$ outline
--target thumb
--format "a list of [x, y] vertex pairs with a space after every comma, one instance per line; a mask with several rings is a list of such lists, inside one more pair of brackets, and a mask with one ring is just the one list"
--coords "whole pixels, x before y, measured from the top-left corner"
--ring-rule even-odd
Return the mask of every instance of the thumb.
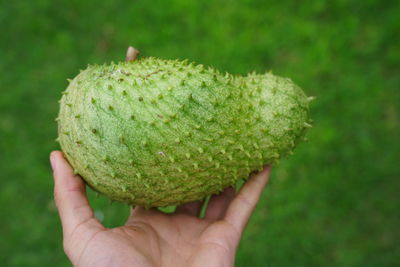
[[104, 228], [95, 217], [92, 209], [89, 204], [86, 194], [85, 185], [83, 181], [78, 175], [74, 175], [72, 168], [64, 157], [62, 152], [58, 151], [55, 151], [50, 154], [50, 161], [52, 166], [55, 185], [54, 186], [54, 194], [55, 202], [59, 212], [63, 229], [64, 245], [67, 250], [66, 241], [71, 240], [77, 237], [81, 238], [88, 233], [95, 232]]

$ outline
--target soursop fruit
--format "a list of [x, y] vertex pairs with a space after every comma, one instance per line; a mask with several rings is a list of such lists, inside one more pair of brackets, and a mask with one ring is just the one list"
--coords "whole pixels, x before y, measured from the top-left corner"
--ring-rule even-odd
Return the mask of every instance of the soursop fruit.
[[252, 171], [261, 170], [264, 166], [292, 153], [296, 145], [304, 138], [305, 130], [310, 126], [308, 116], [310, 98], [289, 79], [269, 74], [250, 74], [245, 77], [223, 74], [216, 70], [184, 61], [145, 58], [135, 61], [90, 66], [72, 80], [61, 98], [58, 122], [59, 140], [61, 147], [77, 174], [81, 175], [90, 187], [114, 200], [149, 207], [158, 207], [194, 201], [219, 192], [243, 178], [247, 178]]

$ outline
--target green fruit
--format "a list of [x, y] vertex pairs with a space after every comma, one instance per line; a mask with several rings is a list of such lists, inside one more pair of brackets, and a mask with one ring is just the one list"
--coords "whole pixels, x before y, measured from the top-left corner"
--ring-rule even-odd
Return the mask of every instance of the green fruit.
[[265, 164], [272, 164], [282, 157], [292, 153], [295, 146], [303, 137], [308, 124], [308, 103], [310, 99], [290, 80], [269, 74], [250, 74], [245, 77], [222, 74], [213, 69], [183, 61], [162, 60], [153, 58], [146, 58], [137, 61], [107, 65], [90, 66], [71, 81], [61, 100], [58, 124], [60, 145], [70, 163], [92, 188], [114, 200], [148, 207], [174, 205], [201, 199], [236, 183], [238, 179], [247, 178], [252, 171], [261, 170]]

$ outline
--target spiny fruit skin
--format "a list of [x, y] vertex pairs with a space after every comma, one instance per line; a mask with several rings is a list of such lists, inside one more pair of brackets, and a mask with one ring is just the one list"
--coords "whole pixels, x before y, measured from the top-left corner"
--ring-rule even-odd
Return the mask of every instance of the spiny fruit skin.
[[146, 58], [135, 61], [115, 64], [90, 66], [71, 81], [61, 100], [58, 122], [59, 140], [61, 147], [70, 163], [92, 188], [114, 200], [149, 207], [175, 205], [202, 199], [208, 195], [220, 192], [225, 188], [235, 184], [238, 179], [247, 178], [252, 171], [261, 169], [264, 164], [271, 164], [291, 153], [299, 141], [303, 140], [305, 131], [309, 126], [308, 113], [310, 99], [290, 80], [269, 74], [250, 74], [245, 77], [222, 74], [212, 68], [176, 60], [163, 60], [152, 58]]

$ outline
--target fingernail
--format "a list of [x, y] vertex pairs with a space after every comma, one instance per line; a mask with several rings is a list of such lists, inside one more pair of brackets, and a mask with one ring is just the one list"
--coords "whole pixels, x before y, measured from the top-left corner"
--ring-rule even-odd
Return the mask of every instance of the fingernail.
[[52, 169], [55, 170], [56, 166], [56, 159], [53, 152], [50, 154], [50, 161]]

